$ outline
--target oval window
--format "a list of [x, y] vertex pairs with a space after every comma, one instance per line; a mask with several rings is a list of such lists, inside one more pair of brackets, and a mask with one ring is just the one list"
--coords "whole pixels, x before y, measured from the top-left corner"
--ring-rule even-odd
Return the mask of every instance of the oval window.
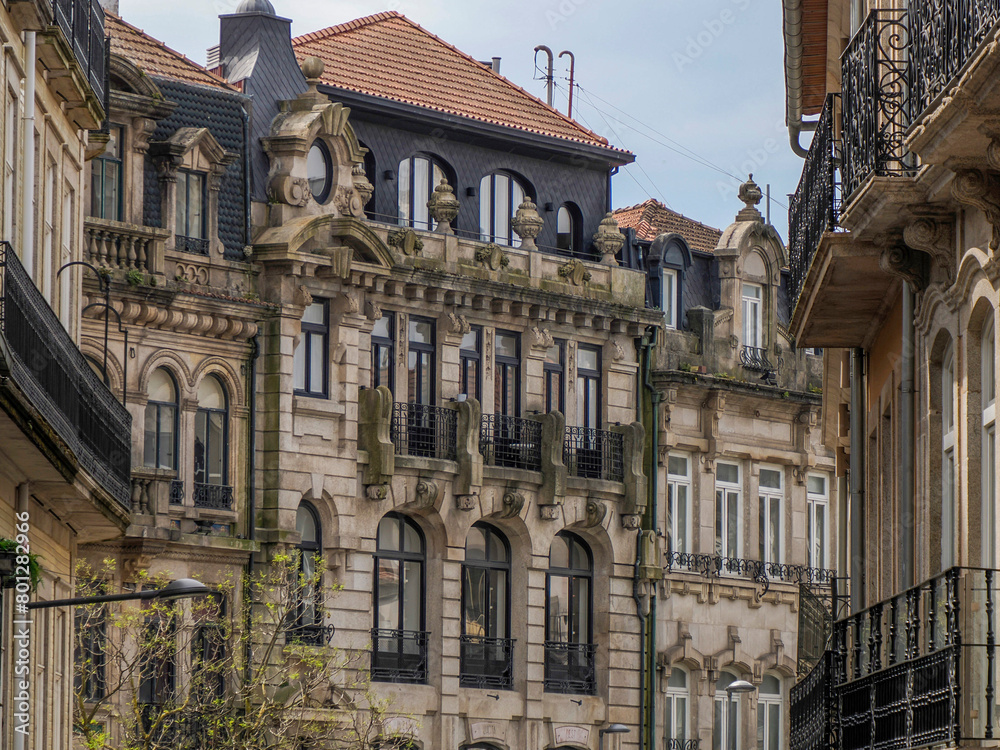
[[322, 141], [316, 140], [310, 149], [307, 160], [307, 175], [313, 197], [319, 203], [324, 203], [329, 196], [332, 179], [332, 164], [328, 149]]

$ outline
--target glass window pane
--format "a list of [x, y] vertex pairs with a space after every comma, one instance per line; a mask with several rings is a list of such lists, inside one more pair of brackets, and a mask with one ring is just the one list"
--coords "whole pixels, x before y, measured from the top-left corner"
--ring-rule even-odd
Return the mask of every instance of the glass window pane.
[[414, 318], [411, 317], [409, 323], [409, 341], [413, 343], [433, 344], [433, 322]]
[[675, 718], [676, 722], [676, 729], [673, 738], [683, 741], [687, 740], [687, 716], [688, 712], [687, 705], [687, 698], [683, 697], [675, 698], [676, 708]]
[[160, 454], [159, 463], [159, 468], [176, 469], [175, 456], [175, 431], [176, 407], [170, 406], [160, 406], [160, 421], [159, 450]]
[[464, 595], [465, 606], [464, 619], [464, 634], [475, 636], [486, 636], [486, 571], [481, 568], [465, 566]]
[[818, 475], [809, 475], [807, 482], [808, 493], [826, 496], [826, 481], [825, 477]]
[[394, 517], [385, 517], [379, 523], [377, 535], [377, 546], [379, 550], [396, 551], [401, 551], [400, 541], [399, 530], [400, 523], [398, 519]]
[[208, 442], [209, 446], [208, 461], [208, 481], [213, 484], [221, 485], [225, 483], [224, 470], [225, 466], [224, 443], [224, 414], [216, 411], [210, 414], [208, 420]]
[[553, 540], [550, 547], [550, 555], [549, 566], [552, 568], [569, 568], [569, 547], [566, 538], [557, 535]]
[[574, 586], [574, 602], [575, 606], [574, 621], [571, 625], [571, 642], [578, 643], [589, 643], [589, 590], [590, 579], [579, 577], [573, 578]]
[[153, 404], [148, 404], [145, 409], [144, 420], [144, 448], [143, 465], [147, 467], [155, 467], [157, 459], [157, 419], [158, 407]]
[[717, 481], [733, 484], [739, 483], [739, 468], [737, 465], [725, 464], [721, 463], [717, 465]]
[[492, 597], [491, 626], [489, 637], [501, 638], [506, 637], [508, 632], [507, 617], [508, 596], [507, 587], [507, 572], [502, 570], [495, 570], [490, 572], [494, 585]]
[[307, 157], [307, 176], [312, 194], [316, 200], [322, 200], [327, 190], [330, 176], [328, 165], [328, 159], [324, 148], [319, 142], [315, 142], [311, 147]]
[[404, 630], [417, 631], [422, 630], [421, 616], [422, 600], [422, 579], [421, 575], [422, 563], [414, 561], [404, 561], [403, 566], [403, 626]]
[[782, 485], [782, 479], [781, 472], [776, 470], [762, 468], [760, 471], [760, 478], [759, 483], [761, 487], [777, 489], [781, 489]]
[[460, 346], [460, 349], [466, 351], [479, 353], [479, 330], [470, 330], [469, 332], [463, 335]]
[[378, 559], [378, 589], [379, 593], [378, 610], [378, 628], [399, 628], [399, 611], [400, 604], [399, 600], [400, 584], [400, 563], [395, 560]]
[[571, 565], [575, 570], [586, 571], [590, 571], [590, 558], [587, 549], [581, 544], [575, 540], [571, 540], [570, 548], [571, 552]]
[[414, 170], [413, 189], [413, 215], [415, 228], [429, 229], [429, 213], [427, 205], [429, 197], [429, 170], [430, 162], [425, 158], [418, 157], [413, 159]]
[[308, 336], [300, 336], [299, 340], [295, 348], [293, 360], [293, 385], [296, 390], [304, 390], [306, 387], [306, 354], [307, 340]]
[[518, 337], [515, 335], [498, 333], [496, 336], [496, 356], [501, 357], [518, 358]]
[[407, 552], [422, 553], [423, 549], [422, 541], [419, 532], [411, 523], [404, 523], [403, 551]]
[[489, 533], [489, 559], [495, 562], [505, 562], [507, 559], [507, 552], [502, 538], [496, 533]]
[[491, 221], [491, 207], [492, 203], [491, 180], [491, 176], [488, 175], [482, 178], [479, 189], [480, 205], [480, 227], [481, 239], [486, 240], [491, 239], [492, 230]]
[[550, 575], [548, 593], [548, 627], [546, 637], [549, 641], [568, 642], [569, 633], [568, 624], [569, 578], [561, 575]]
[[317, 532], [315, 520], [313, 514], [305, 507], [299, 506], [296, 515], [296, 528], [301, 537], [303, 543], [317, 541]]
[[688, 475], [688, 457], [672, 455], [668, 459], [668, 473], [672, 475], [687, 477]]
[[188, 204], [189, 200], [188, 191], [188, 181], [185, 173], [181, 173], [178, 177], [176, 185], [175, 231], [177, 235], [184, 236], [188, 236]]
[[826, 506], [822, 505], [817, 505], [815, 509], [815, 513], [816, 543], [815, 541], [816, 552], [814, 565], [818, 567], [826, 567], [826, 555], [825, 551], [826, 539]]
[[176, 390], [172, 378], [168, 375], [166, 371], [161, 368], [156, 370], [151, 374], [148, 386], [148, 397], [150, 401], [176, 403]]
[[205, 238], [203, 210], [204, 184], [202, 175], [189, 175], [190, 184], [189, 191], [189, 207], [188, 228], [189, 236], [199, 238]]
[[114, 220], [120, 220], [119, 210], [120, 200], [119, 192], [120, 174], [120, 163], [116, 161], [104, 161], [103, 198], [103, 217]]
[[545, 358], [545, 362], [549, 364], [562, 366], [562, 347], [558, 344], [556, 344], [546, 350]]
[[675, 551], [680, 552], [685, 552], [689, 551], [689, 541], [687, 537], [688, 514], [687, 485], [676, 485], [675, 509], [676, 515], [676, 536]]
[[324, 363], [324, 335], [319, 333], [308, 333], [310, 347], [309, 354], [309, 363], [310, 375], [309, 390], [316, 393], [325, 392]]
[[319, 325], [325, 325], [325, 304], [321, 302], [314, 302], [307, 307], [302, 318], [303, 323]]
[[374, 322], [371, 336], [385, 339], [391, 339], [391, 316], [384, 315]]
[[200, 408], [209, 409], [224, 409], [226, 406], [226, 400], [222, 386], [218, 379], [212, 376], [207, 376], [199, 383], [198, 394], [198, 404]]
[[727, 493], [728, 504], [727, 505], [727, 556], [735, 557], [739, 557], [738, 536], [738, 494], [733, 492]]
[[398, 215], [400, 224], [408, 224], [411, 217], [410, 208], [411, 203], [410, 198], [410, 159], [405, 159], [399, 163], [397, 178], [398, 204]]
[[578, 350], [577, 362], [578, 368], [597, 372], [600, 368], [598, 350], [581, 346]]
[[[714, 715], [713, 750], [723, 750], [722, 746], [724, 729], [724, 700], [716, 698], [714, 702]], [[729, 748], [724, 749], [729, 750]]]
[[466, 544], [466, 560], [486, 560], [486, 542], [484, 530], [482, 528], [473, 526], [468, 533]]
[[504, 175], [496, 175], [494, 199], [497, 241], [510, 244], [512, 237], [510, 227], [511, 211], [509, 189], [509, 178]]
[[667, 684], [669, 688], [686, 688], [687, 684], [687, 676], [685, 671], [678, 667], [674, 667], [671, 671]]
[[780, 710], [780, 705], [772, 704], [768, 706], [767, 728], [768, 734], [768, 741], [766, 750], [778, 750], [781, 733]]

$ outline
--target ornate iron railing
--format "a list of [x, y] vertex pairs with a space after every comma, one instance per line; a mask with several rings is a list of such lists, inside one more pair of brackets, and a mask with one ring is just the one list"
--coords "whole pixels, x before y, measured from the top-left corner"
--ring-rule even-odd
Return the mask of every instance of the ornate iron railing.
[[829, 94], [817, 123], [796, 192], [789, 196], [789, 238], [790, 294], [793, 300], [797, 300], [813, 257], [824, 233], [836, 227], [839, 204], [839, 185], [837, 164], [841, 142], [835, 136], [834, 126], [841, 121], [840, 94]]
[[209, 256], [210, 244], [207, 239], [196, 238], [180, 235], [175, 235], [175, 246], [176, 250], [205, 256]]
[[480, 451], [484, 458], [484, 464], [489, 465], [536, 471], [541, 471], [541, 422], [534, 420], [497, 414], [482, 416], [480, 438]]
[[82, 467], [124, 508], [131, 508], [131, 416], [96, 374], [25, 271], [9, 243], [0, 242], [0, 327], [10, 356], [6, 363], [12, 379], [73, 452]]
[[587, 478], [614, 481], [622, 481], [624, 477], [623, 437], [620, 433], [592, 428], [574, 427], [566, 427], [563, 456], [568, 475]]
[[169, 493], [169, 503], [172, 505], [179, 505], [183, 504], [185, 491], [184, 481], [175, 479], [171, 481]]
[[1000, 0], [911, 0], [908, 6], [910, 85], [910, 108], [911, 122], [915, 122], [937, 97], [945, 91], [984, 41], [989, 37], [989, 33], [1000, 21]]
[[371, 679], [375, 681], [404, 683], [425, 683], [427, 679], [427, 632], [375, 628], [371, 630], [372, 644], [371, 669]]
[[592, 644], [546, 641], [544, 645], [545, 651], [545, 666], [544, 691], [554, 693], [596, 695], [596, 645]]
[[286, 642], [291, 643], [297, 643], [310, 646], [322, 647], [328, 645], [332, 639], [335, 633], [335, 629], [334, 625], [315, 623], [308, 624], [297, 624], [292, 626], [286, 633]]
[[467, 687], [497, 689], [506, 690], [511, 688], [513, 683], [513, 653], [514, 639], [504, 638], [491, 638], [467, 635], [461, 635], [460, 640], [461, 653], [460, 666], [460, 686]]
[[743, 367], [748, 370], [768, 374], [775, 372], [776, 366], [769, 360], [766, 348], [742, 346], [740, 352], [740, 360]]
[[108, 44], [105, 32], [105, 16], [99, 0], [53, 0], [52, 6], [56, 25], [62, 30], [73, 51], [74, 55], [98, 100], [105, 106], [108, 87]]
[[396, 402], [393, 406], [393, 411], [390, 436], [398, 454], [452, 460], [456, 460], [457, 452], [457, 412], [450, 408], [413, 403], [404, 403]]
[[842, 168], [844, 203], [872, 176], [900, 176], [913, 174], [916, 161], [903, 145], [904, 133], [909, 123], [907, 54], [908, 40], [905, 11], [872, 10], [852, 39], [842, 56], [842, 100], [843, 114], [842, 145], [843, 161]]
[[700, 739], [689, 739], [685, 740], [674, 738], [664, 738], [665, 750], [699, 750], [700, 746]]
[[777, 581], [793, 584], [810, 584], [822, 586], [831, 586], [835, 581], [837, 572], [833, 570], [794, 565], [766, 562], [750, 559], [727, 557], [716, 555], [676, 552], [668, 552], [665, 557], [666, 561], [664, 568], [665, 575], [675, 571], [696, 573], [709, 577], [733, 576], [745, 577], [754, 581], [762, 587], [762, 593], [766, 593], [772, 581]]
[[232, 510], [234, 496], [232, 487], [227, 485], [218, 485], [195, 482], [194, 487], [194, 506], [200, 508]]
[[836, 746], [836, 731], [831, 674], [833, 653], [828, 651], [813, 668], [809, 674], [790, 689], [790, 750], [833, 750]]

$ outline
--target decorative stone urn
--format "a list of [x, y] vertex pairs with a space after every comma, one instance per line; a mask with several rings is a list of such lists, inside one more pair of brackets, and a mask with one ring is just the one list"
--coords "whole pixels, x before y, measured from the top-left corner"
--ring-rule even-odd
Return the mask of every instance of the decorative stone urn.
[[536, 205], [530, 199], [526, 197], [517, 210], [511, 222], [511, 227], [522, 240], [521, 248], [527, 250], [537, 250], [535, 239], [541, 231], [544, 225], [544, 219], [538, 214]]
[[739, 199], [745, 203], [744, 208], [739, 211], [736, 217], [736, 221], [759, 221], [762, 217], [756, 206], [761, 202], [763, 195], [758, 185], [754, 182], [752, 172], [747, 182], [742, 183], [738, 192]]
[[609, 212], [600, 223], [598, 230], [593, 236], [594, 245], [602, 255], [601, 263], [605, 265], [618, 266], [616, 256], [623, 245], [625, 240], [613, 215]]
[[436, 231], [448, 234], [454, 234], [451, 222], [457, 217], [459, 210], [459, 201], [455, 195], [453, 189], [443, 176], [427, 203], [429, 212], [436, 222]]
[[374, 187], [367, 177], [363, 165], [357, 163], [352, 170], [352, 179], [354, 188], [360, 197], [362, 208], [368, 204], [374, 192]]

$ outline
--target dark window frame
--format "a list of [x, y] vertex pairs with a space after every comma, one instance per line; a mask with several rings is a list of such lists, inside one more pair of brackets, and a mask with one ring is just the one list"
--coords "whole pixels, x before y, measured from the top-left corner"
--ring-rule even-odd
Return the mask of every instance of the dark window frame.
[[310, 193], [316, 202], [321, 205], [325, 204], [329, 200], [332, 190], [334, 181], [333, 168], [333, 160], [328, 144], [321, 138], [317, 138], [312, 143], [309, 150], [310, 152], [315, 148], [317, 148], [323, 159], [325, 171], [323, 188], [318, 195], [313, 188], [313, 179], [307, 177], [310, 188]]
[[[313, 398], [329, 398], [328, 386], [329, 380], [329, 340], [330, 336], [329, 313], [329, 300], [322, 298], [313, 298], [313, 304], [323, 304], [323, 323], [312, 323], [302, 320], [299, 346], [305, 347], [303, 356], [304, 364], [304, 388], [294, 388], [295, 395]], [[320, 390], [314, 389], [311, 382], [312, 376], [313, 340], [314, 335], [322, 337], [321, 351], [319, 355], [322, 359], [322, 381]], [[293, 381], [296, 379], [293, 365]]]
[[[459, 352], [460, 364], [460, 374], [459, 393], [464, 394], [469, 398], [474, 398], [480, 402], [482, 397], [482, 381], [483, 377], [482, 364], [483, 330], [482, 326], [470, 326], [470, 333], [476, 336], [476, 346], [475, 350], [460, 348]], [[468, 385], [470, 368], [475, 368], [475, 393], [469, 393]]]
[[[428, 406], [436, 405], [438, 389], [436, 381], [437, 365], [437, 338], [436, 321], [432, 318], [421, 316], [410, 315], [408, 319], [408, 326], [416, 322], [429, 324], [431, 332], [431, 343], [413, 341], [412, 334], [408, 329], [407, 342], [408, 349], [407, 356], [408, 390], [407, 397], [408, 403], [416, 403]], [[426, 377], [428, 381], [429, 393], [429, 400], [427, 404], [415, 398], [422, 390], [421, 386]], [[416, 366], [414, 370], [411, 366], [410, 357], [411, 353], [416, 353]], [[429, 376], [424, 372], [429, 369]]]
[[[565, 415], [565, 399], [566, 389], [565, 374], [566, 341], [562, 339], [554, 339], [553, 346], [559, 347], [559, 363], [553, 363], [545, 359], [543, 363], [543, 395], [545, 412], [556, 410]], [[557, 404], [552, 405], [552, 391], [551, 387], [553, 378], [558, 380], [558, 391]]]
[[[556, 567], [551, 566], [551, 547], [549, 557], [549, 565], [546, 572], [545, 631], [545, 640], [554, 642], [593, 645], [594, 593], [593, 589], [594, 575], [594, 564], [593, 553], [588, 544], [576, 534], [564, 530], [559, 532], [555, 536], [569, 541], [570, 553], [570, 563], [572, 563], [572, 550], [574, 545], [580, 547], [586, 554], [589, 564], [588, 568]], [[570, 582], [568, 588], [570, 592], [571, 602], [567, 602], [566, 612], [572, 615], [577, 611], [571, 604], [575, 589], [572, 583], [578, 578], [583, 578], [587, 580], [588, 603], [587, 601], [588, 618], [586, 640], [573, 640], [554, 641], [550, 628], [551, 622], [550, 617], [551, 581], [553, 577], [569, 578]], [[573, 628], [567, 628], [567, 638], [569, 633]]]
[[[520, 247], [521, 241], [511, 225], [511, 220], [516, 213], [520, 204], [514, 204], [514, 184], [520, 188], [526, 198], [535, 203], [535, 191], [529, 182], [521, 176], [508, 171], [498, 170], [483, 176], [480, 181], [480, 191], [482, 191], [482, 181], [489, 177], [489, 203], [488, 232], [483, 232], [484, 224], [482, 215], [480, 215], [480, 240], [512, 247]], [[497, 204], [497, 176], [507, 178], [507, 199], [510, 216], [502, 217], [502, 225], [498, 227]], [[483, 196], [480, 195], [480, 214], [482, 214], [482, 204]], [[505, 230], [506, 234], [501, 234], [499, 230]]]
[[[372, 332], [371, 337], [371, 385], [373, 389], [384, 384], [395, 397], [395, 341], [397, 316], [392, 312], [383, 311], [382, 318], [388, 320], [388, 337], [377, 336]], [[388, 377], [389, 383], [380, 383], [378, 361], [382, 350], [388, 351], [389, 366]]]
[[[486, 543], [487, 559], [470, 561], [467, 556], [467, 552], [462, 564], [462, 606], [461, 635], [479, 635], [466, 633], [466, 598], [465, 573], [468, 568], [487, 570], [488, 580], [487, 588], [491, 593], [495, 593], [495, 582], [489, 573], [493, 571], [500, 571], [506, 573], [506, 590], [504, 600], [501, 604], [506, 615], [504, 633], [490, 633], [489, 603], [487, 606], [487, 626], [483, 637], [494, 638], [510, 638], [511, 622], [511, 580], [512, 572], [510, 544], [506, 536], [498, 529], [487, 522], [477, 521], [472, 527], [485, 531], [487, 539]], [[499, 538], [507, 557], [505, 561], [495, 561], [488, 559], [490, 545], [489, 540], [491, 536]]]
[[[426, 231], [434, 231], [437, 222], [430, 214], [426, 206], [419, 206], [415, 203], [416, 187], [416, 161], [420, 160], [428, 162], [427, 177], [427, 197], [429, 201], [438, 183], [435, 182], [435, 169], [439, 170], [442, 176], [454, 185], [453, 171], [441, 158], [425, 152], [417, 152], [401, 160], [397, 166], [397, 180], [401, 181], [401, 167], [404, 162], [408, 163], [408, 205], [405, 217], [400, 210], [399, 182], [397, 183], [396, 202], [397, 221], [399, 225]], [[419, 208], [427, 212], [427, 221], [415, 218]]]
[[[556, 248], [562, 252], [575, 256], [582, 252], [583, 237], [582, 226], [582, 213], [577, 205], [569, 200], [560, 205], [556, 211]], [[559, 212], [564, 209], [568, 212], [570, 219], [570, 230], [568, 242], [561, 240], [565, 233], [559, 233]]]
[[[155, 465], [148, 468], [164, 468], [169, 470], [178, 471], [179, 463], [179, 431], [180, 393], [176, 379], [167, 367], [159, 367], [155, 369], [161, 370], [169, 377], [174, 388], [175, 402], [164, 402], [147, 400], [144, 412], [144, 423], [146, 414], [151, 406], [156, 408], [156, 427], [154, 433], [156, 437], [156, 444], [154, 450], [154, 457]], [[173, 423], [172, 448], [173, 466], [160, 466], [159, 459], [161, 450], [163, 408], [173, 408]], [[145, 462], [145, 454], [149, 448], [144, 444], [144, 464]], [[144, 442], [145, 444], [145, 422], [144, 424]]]
[[[577, 354], [577, 396], [578, 404], [580, 403], [581, 393], [584, 400], [582, 414], [577, 417], [582, 417], [580, 427], [598, 430], [601, 426], [602, 403], [603, 397], [603, 363], [601, 347], [592, 345], [579, 344]], [[581, 388], [581, 382], [589, 380], [596, 381], [596, 391], [597, 403], [595, 411], [597, 424], [589, 424], [590, 406], [590, 389], [585, 387]], [[594, 351], [597, 356], [598, 370], [593, 370], [579, 367], [579, 351]]]
[[[501, 329], [494, 329], [494, 413], [515, 417], [521, 417], [521, 354], [522, 350], [520, 333]], [[516, 343], [516, 356], [512, 357], [497, 354], [496, 339], [501, 336], [514, 336]], [[509, 404], [497, 402], [496, 395], [501, 394], [506, 395], [508, 390], [507, 386], [511, 372], [514, 372], [514, 404], [512, 410]]]
[[[215, 380], [222, 392], [224, 405], [221, 409], [198, 406], [195, 422], [194, 480], [196, 484], [211, 484], [210, 475], [207, 471], [207, 463], [211, 448], [210, 439], [211, 432], [207, 429], [212, 414], [220, 414], [222, 418], [222, 448], [221, 453], [222, 461], [221, 480], [217, 486], [228, 486], [230, 436], [229, 423], [229, 394], [223, 383], [217, 376], [210, 374], [205, 376]], [[203, 442], [203, 455], [201, 468], [199, 467], [197, 457], [197, 443], [200, 437]], [[204, 435], [200, 434], [203, 427]]]
[[[123, 184], [124, 180], [124, 154], [123, 141], [125, 130], [124, 126], [113, 123], [109, 126], [112, 133], [117, 132], [118, 157], [108, 156], [106, 151], [93, 159], [91, 171], [91, 198], [89, 215], [93, 217], [107, 220], [122, 221], [124, 212]], [[105, 204], [105, 190], [107, 182], [107, 168], [109, 164], [115, 165], [114, 172], [117, 183], [117, 197], [116, 204], [113, 208], [114, 215], [108, 215], [108, 208]]]
[[[306, 576], [306, 562], [308, 558], [314, 558], [322, 552], [323, 536], [322, 524], [318, 511], [314, 505], [306, 500], [300, 500], [297, 510], [304, 510], [309, 514], [316, 530], [316, 540], [310, 540], [300, 539], [297, 548], [299, 552], [298, 571], [299, 575]], [[318, 608], [314, 606], [311, 618], [307, 616], [305, 603], [300, 600], [296, 607], [295, 628], [308, 628], [323, 625], [323, 617]]]

